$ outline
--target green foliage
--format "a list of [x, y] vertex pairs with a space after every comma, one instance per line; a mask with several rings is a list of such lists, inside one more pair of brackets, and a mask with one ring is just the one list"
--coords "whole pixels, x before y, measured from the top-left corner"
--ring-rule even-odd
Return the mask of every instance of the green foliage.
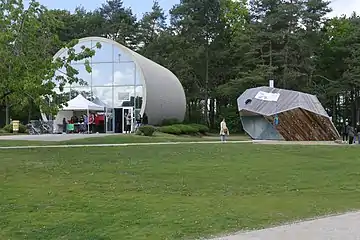
[[221, 122], [223, 118], [225, 118], [226, 124], [231, 134], [232, 133], [238, 133], [243, 132], [242, 126], [239, 114], [237, 111], [237, 109], [233, 108], [235, 109], [227, 109], [222, 112], [222, 115], [217, 118], [216, 125], [217, 126], [216, 131], [219, 131], [220, 129], [220, 122]]
[[[151, 10], [137, 19], [130, 8], [125, 7], [121, 0], [108, 1], [92, 12], [79, 7], [72, 11], [46, 9], [35, 1], [31, 1], [27, 10], [21, 0], [1, 1], [0, 8], [0, 28], [2, 33], [0, 37], [0, 59], [7, 59], [0, 62], [0, 103], [9, 106], [14, 114], [27, 112], [23, 109], [37, 111], [56, 112], [58, 104], [69, 98], [66, 94], [56, 95], [53, 90], [55, 85], [50, 81], [56, 72], [64, 71], [57, 79], [60, 89], [66, 84], [74, 83], [85, 84], [82, 79], [77, 78], [78, 72], [72, 68], [70, 63], [84, 59], [85, 69], [91, 73], [91, 68], [89, 58], [95, 54], [95, 50], [84, 47], [75, 53], [74, 46], [79, 38], [90, 36], [105, 36], [118, 42], [162, 65], [174, 73], [180, 80], [184, 88], [187, 99], [186, 123], [204, 123], [213, 130], [218, 129], [218, 116], [225, 116], [233, 133], [241, 130], [235, 99], [244, 91], [249, 88], [267, 85], [269, 79], [275, 80], [276, 87], [302, 91], [317, 95], [327, 111], [332, 113], [333, 121], [340, 123], [342, 118], [359, 118], [360, 98], [360, 29], [360, 19], [357, 15], [338, 17], [329, 19], [326, 14], [330, 12], [328, 1], [322, 0], [287, 1], [243, 0], [193, 0], [181, 1], [172, 8], [167, 18], [159, 2], [155, 1]], [[67, 58], [53, 60], [52, 56], [60, 47], [67, 47], [69, 54]], [[166, 120], [164, 125], [180, 124]], [[48, 99], [56, 99], [55, 103], [48, 104]], [[123, 103], [132, 105], [131, 101]]]
[[173, 125], [163, 126], [157, 129], [161, 132], [169, 134], [180, 135], [190, 135], [205, 134], [209, 132], [209, 128], [206, 126], [199, 124], [188, 124], [190, 125], [184, 124], [175, 124]]
[[[82, 79], [77, 78], [78, 71], [71, 66], [71, 62], [83, 60], [95, 55], [95, 48], [100, 48], [100, 44], [96, 44], [94, 48], [90, 48], [83, 46], [79, 52], [75, 51], [74, 46], [79, 43], [75, 38], [68, 42], [64, 43], [60, 41], [57, 31], [63, 23], [57, 17], [57, 12], [51, 11], [34, 0], [30, 1], [26, 8], [22, 0], [14, 0], [0, 2], [0, 29], [2, 34], [0, 36], [0, 59], [6, 59], [6, 61], [0, 61], [0, 77], [1, 81], [0, 92], [0, 101], [9, 107], [13, 106], [14, 110], [20, 111], [34, 105], [38, 108], [47, 113], [54, 113], [58, 110], [59, 102], [48, 100], [57, 98], [57, 93], [54, 89], [57, 83], [61, 91], [65, 84], [78, 83], [84, 83]], [[64, 57], [53, 59], [53, 54], [60, 48], [67, 48], [67, 55]], [[86, 60], [84, 64], [87, 71], [91, 72], [90, 62]], [[61, 73], [56, 76], [56, 82], [53, 81], [57, 72]]]
[[198, 133], [205, 134], [209, 133], [210, 130], [208, 126], [200, 124], [192, 124], [188, 125], [190, 126], [195, 129], [196, 129]]
[[140, 126], [138, 130], [142, 135], [147, 136], [153, 136], [154, 132], [155, 134], [156, 128], [154, 126], [148, 125], [142, 125], [144, 126]]
[[158, 128], [158, 131], [164, 133], [176, 135], [181, 135], [182, 133], [181, 129], [178, 126], [174, 125], [170, 125], [168, 126], [163, 126]]
[[[5, 132], [9, 133], [13, 133], [13, 126], [12, 124], [8, 124], [4, 126], [3, 129]], [[27, 129], [25, 125], [21, 124], [19, 125], [19, 129], [18, 133], [26, 133], [27, 131]]]
[[[137, 49], [137, 24], [137, 20], [131, 9], [123, 6], [123, 0], [110, 0], [105, 2], [98, 10], [94, 11], [97, 12], [101, 18], [98, 18], [98, 21], [101, 21], [102, 32], [110, 38], [122, 44], [123, 45], [133, 49]], [[100, 26], [96, 27], [99, 28]]]
[[167, 126], [171, 125], [178, 124], [180, 123], [178, 119], [173, 118], [171, 119], [164, 119], [161, 124], [161, 126]]

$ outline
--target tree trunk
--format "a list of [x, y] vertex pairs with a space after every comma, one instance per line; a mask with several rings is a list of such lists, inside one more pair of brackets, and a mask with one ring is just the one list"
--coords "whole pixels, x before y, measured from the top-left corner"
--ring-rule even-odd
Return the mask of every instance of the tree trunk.
[[351, 116], [350, 121], [351, 119], [351, 125], [354, 126], [356, 121], [356, 107], [355, 100], [356, 100], [354, 95], [354, 91], [352, 89], [350, 94], [351, 112]]
[[206, 39], [205, 59], [205, 96], [204, 113], [204, 118], [206, 125], [210, 126], [209, 125], [208, 106], [209, 94], [209, 51], [208, 46], [209, 48], [208, 39]]
[[32, 115], [32, 101], [30, 101], [28, 111], [28, 121], [26, 122], [30, 123]]
[[332, 99], [332, 119], [333, 123], [337, 126], [338, 125], [337, 114], [336, 107], [337, 109], [337, 96], [334, 96]]
[[6, 125], [10, 124], [10, 107], [8, 98], [6, 95], [5, 100], [5, 109], [6, 107], [5, 112], [5, 119]]
[[210, 107], [209, 116], [210, 124], [210, 128], [214, 128], [215, 126], [215, 100], [216, 99], [212, 98], [210, 100]]

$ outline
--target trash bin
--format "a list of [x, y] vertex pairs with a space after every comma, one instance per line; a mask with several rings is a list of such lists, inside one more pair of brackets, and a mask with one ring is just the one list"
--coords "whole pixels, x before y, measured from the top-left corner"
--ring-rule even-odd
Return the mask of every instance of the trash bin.
[[13, 120], [12, 123], [13, 132], [16, 133], [20, 132], [19, 131], [20, 120], [19, 122], [19, 120]]

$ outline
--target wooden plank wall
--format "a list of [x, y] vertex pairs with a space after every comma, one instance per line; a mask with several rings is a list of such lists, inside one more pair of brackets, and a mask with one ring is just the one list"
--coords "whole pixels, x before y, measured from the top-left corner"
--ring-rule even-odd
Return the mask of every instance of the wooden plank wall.
[[[278, 114], [279, 123], [276, 128], [286, 141], [333, 141], [339, 138], [338, 134], [332, 123], [330, 119], [325, 117], [308, 111], [300, 108], [298, 108]], [[274, 116], [272, 116], [266, 118], [273, 123], [274, 120]]]

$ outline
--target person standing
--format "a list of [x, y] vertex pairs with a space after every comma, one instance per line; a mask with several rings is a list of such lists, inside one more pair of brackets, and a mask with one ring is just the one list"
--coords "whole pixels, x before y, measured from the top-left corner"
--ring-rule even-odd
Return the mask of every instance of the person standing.
[[142, 122], [140, 113], [138, 115], [137, 113], [136, 122], [135, 133], [140, 126], [141, 126], [141, 122]]
[[63, 118], [63, 134], [66, 134], [67, 132], [67, 122], [66, 118]]
[[350, 123], [347, 125], [347, 130], [348, 136], [349, 142], [348, 140], [349, 144], [353, 144], [355, 135], [355, 129]]
[[348, 140], [349, 135], [348, 130], [348, 125], [349, 127], [348, 121], [346, 121], [344, 126], [343, 127], [342, 136], [343, 134], [343, 142], [347, 142]]
[[87, 130], [91, 133], [93, 133], [94, 129], [93, 128], [95, 119], [95, 115], [92, 113], [90, 113], [90, 115], [88, 119], [88, 124], [90, 129]]
[[354, 143], [356, 143], [356, 140], [359, 145], [360, 143], [360, 124], [358, 121], [355, 128], [355, 132]]
[[87, 132], [88, 130], [88, 120], [89, 120], [87, 115], [85, 113], [83, 116], [85, 128], [84, 132], [88, 133]]
[[131, 131], [132, 117], [130, 113], [128, 113], [126, 119], [126, 133], [131, 133]]
[[144, 113], [142, 119], [142, 125], [147, 125], [148, 123], [148, 117], [146, 113]]
[[226, 142], [226, 138], [229, 134], [229, 130], [228, 130], [224, 117], [220, 124], [220, 134], [221, 142]]

